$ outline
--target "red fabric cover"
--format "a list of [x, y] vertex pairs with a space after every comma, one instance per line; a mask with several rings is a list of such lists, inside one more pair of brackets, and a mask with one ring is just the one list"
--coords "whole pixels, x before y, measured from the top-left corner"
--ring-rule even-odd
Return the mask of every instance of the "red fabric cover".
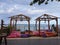
[[29, 34], [29, 32], [25, 32], [25, 34]]
[[[39, 32], [37, 31], [33, 31], [33, 35], [38, 36], [39, 34]], [[44, 33], [45, 32], [40, 32], [40, 36], [42, 36]]]
[[44, 33], [45, 32], [40, 32], [40, 36], [42, 36]]
[[20, 32], [16, 31], [12, 31], [12, 33], [7, 37], [10, 38], [16, 38], [21, 36]]
[[[41, 31], [43, 32], [40, 31], [40, 36], [43, 36], [45, 33], [47, 37], [51, 37], [56, 35], [56, 33], [54, 32], [48, 32], [48, 30], [44, 31], [45, 32]], [[38, 36], [39, 34], [39, 32], [37, 31], [33, 31], [33, 35]]]
[[31, 30], [30, 34], [28, 33], [30, 32], [25, 32], [25, 34], [26, 34], [33, 35], [33, 32]]
[[33, 35], [37, 35], [35, 36], [39, 35], [39, 32], [38, 31], [33, 31]]
[[47, 37], [51, 37], [56, 35], [56, 33], [54, 32], [45, 32], [47, 36]]

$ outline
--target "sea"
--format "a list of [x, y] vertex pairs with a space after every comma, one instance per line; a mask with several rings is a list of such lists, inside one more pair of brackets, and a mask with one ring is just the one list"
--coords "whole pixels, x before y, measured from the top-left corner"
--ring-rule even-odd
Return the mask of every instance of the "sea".
[[[28, 30], [28, 24], [17, 24], [16, 29], [17, 30], [23, 31]], [[48, 25], [46, 24], [41, 24], [40, 27], [41, 31], [42, 30], [48, 29]], [[30, 24], [30, 30], [35, 31], [36, 29], [36, 25], [34, 24]], [[6, 24], [3, 26], [8, 26], [10, 24]], [[40, 25], [37, 25], [37, 31], [39, 26]], [[52, 24], [51, 26], [50, 24], [50, 30], [51, 28]], [[58, 27], [60, 28], [60, 24]], [[1, 24], [0, 26], [1, 28]]]

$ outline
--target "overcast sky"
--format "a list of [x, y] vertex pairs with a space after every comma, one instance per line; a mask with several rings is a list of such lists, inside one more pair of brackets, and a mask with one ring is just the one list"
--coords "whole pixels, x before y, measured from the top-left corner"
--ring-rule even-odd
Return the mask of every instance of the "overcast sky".
[[[48, 1], [50, 2], [46, 5], [44, 3], [40, 5], [37, 4], [37, 3], [32, 6], [29, 5], [32, 0], [0, 0], [0, 20], [3, 19], [4, 19], [5, 23], [9, 23], [9, 19], [8, 21], [9, 18], [7, 18], [13, 15], [23, 14], [30, 17], [31, 19], [31, 24], [32, 24], [36, 23], [34, 22], [36, 18], [44, 14], [54, 15], [55, 16], [60, 17], [60, 2], [55, 2], [57, 1], [52, 2]], [[55, 23], [54, 20], [53, 23]], [[27, 22], [22, 22], [25, 23]], [[1, 22], [0, 21], [0, 23], [1, 23]], [[18, 21], [18, 23], [19, 23], [19, 22]], [[52, 23], [52, 22], [51, 21], [51, 23]]]

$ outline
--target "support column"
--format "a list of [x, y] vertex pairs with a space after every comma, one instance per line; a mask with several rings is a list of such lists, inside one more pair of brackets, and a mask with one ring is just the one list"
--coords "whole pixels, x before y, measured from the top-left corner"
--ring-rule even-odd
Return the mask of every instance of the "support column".
[[48, 28], [50, 31], [50, 24], [48, 19]]
[[29, 35], [30, 33], [30, 20], [28, 20], [28, 25]]
[[12, 30], [12, 17], [10, 20], [10, 33]]
[[39, 37], [40, 35], [40, 18], [39, 20]]
[[36, 19], [35, 28], [36, 26], [36, 32], [37, 30], [37, 21]]
[[58, 34], [58, 18], [56, 18], [56, 31]]
[[17, 24], [17, 20], [15, 20], [15, 29], [16, 31]]
[[15, 23], [13, 19], [13, 28], [15, 28]]

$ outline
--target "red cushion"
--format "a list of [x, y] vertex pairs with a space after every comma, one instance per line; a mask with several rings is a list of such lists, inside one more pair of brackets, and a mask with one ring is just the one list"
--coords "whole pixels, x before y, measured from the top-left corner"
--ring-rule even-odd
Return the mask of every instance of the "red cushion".
[[12, 31], [12, 33], [7, 37], [10, 38], [16, 38], [21, 36], [21, 33], [17, 31]]
[[51, 32], [45, 32], [47, 36], [55, 36], [56, 34], [57, 33]]
[[39, 35], [39, 32], [37, 31], [33, 31], [33, 35]]

